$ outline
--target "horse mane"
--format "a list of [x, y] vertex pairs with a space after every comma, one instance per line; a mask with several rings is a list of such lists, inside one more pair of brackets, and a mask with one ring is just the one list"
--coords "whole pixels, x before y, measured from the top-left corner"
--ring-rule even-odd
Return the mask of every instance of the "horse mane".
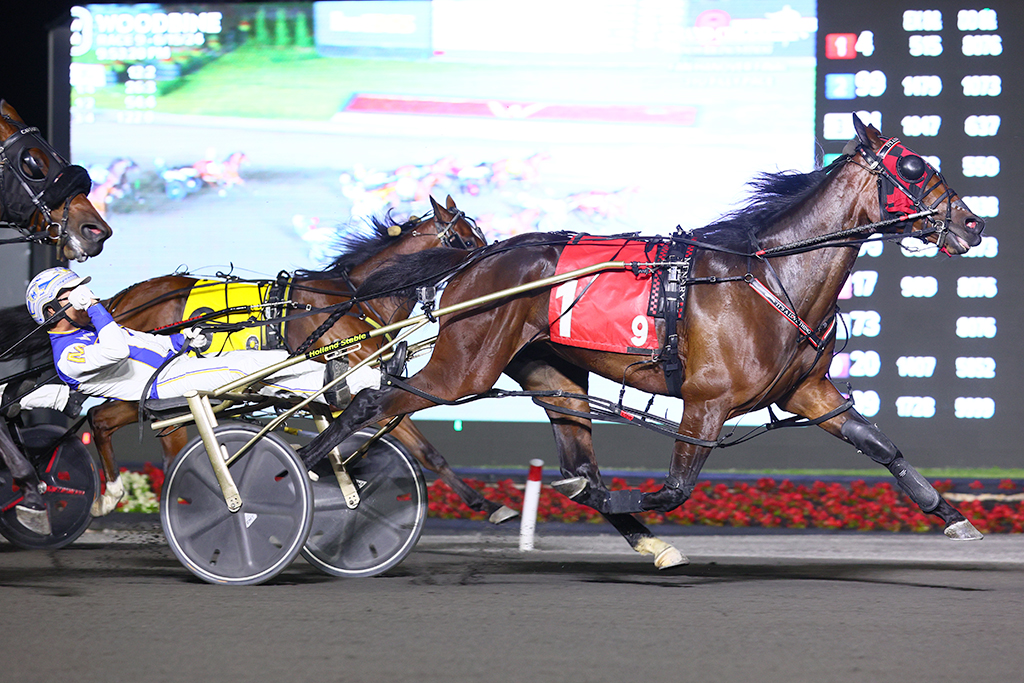
[[381, 267], [373, 271], [356, 291], [356, 297], [362, 299], [370, 299], [387, 296], [403, 299], [414, 297], [416, 286], [435, 285], [479, 252], [488, 249], [485, 247], [472, 252], [448, 247], [438, 247], [419, 252], [400, 256], [390, 260]]
[[[744, 206], [708, 225], [693, 231], [691, 237], [697, 240], [740, 251], [752, 249], [751, 237], [759, 237], [772, 230], [779, 219], [799, 206], [820, 189], [830, 175], [831, 168], [817, 168], [807, 173], [792, 171], [761, 173], [748, 183], [752, 190], [752, 195]], [[412, 296], [416, 286], [438, 283], [465, 262], [511, 246], [508, 242], [500, 242], [472, 251], [468, 257], [465, 251], [446, 248], [433, 249], [401, 257], [375, 270], [357, 291], [359, 298], [373, 298], [377, 296]], [[560, 233], [540, 233], [534, 236], [539, 241], [569, 239]], [[521, 236], [514, 240], [516, 247], [532, 241]], [[337, 261], [345, 259], [344, 254]]]
[[[422, 224], [424, 220], [414, 217], [400, 223], [392, 217], [390, 209], [383, 218], [371, 217], [368, 223], [369, 230], [353, 231], [339, 238], [335, 243], [339, 253], [331, 263], [321, 270], [310, 270], [302, 269], [294, 271], [296, 279], [310, 280], [333, 279], [346, 275], [355, 267], [376, 256], [395, 240]], [[388, 231], [397, 226], [401, 232], [396, 236], [391, 236]]]
[[745, 205], [704, 227], [693, 231], [692, 235], [694, 239], [729, 248], [740, 250], [751, 248], [750, 238], [763, 236], [772, 229], [779, 219], [802, 204], [824, 184], [829, 175], [828, 169], [818, 168], [807, 173], [785, 171], [774, 173], [761, 173], [747, 184], [753, 191]]

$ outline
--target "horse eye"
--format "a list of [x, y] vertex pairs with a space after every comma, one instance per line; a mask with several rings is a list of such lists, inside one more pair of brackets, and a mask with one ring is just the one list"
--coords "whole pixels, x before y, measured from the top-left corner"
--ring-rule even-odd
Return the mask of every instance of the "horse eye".
[[44, 156], [39, 150], [27, 149], [21, 154], [21, 168], [24, 176], [32, 180], [43, 180], [47, 178], [48, 165]]
[[920, 181], [924, 176], [926, 172], [926, 165], [923, 159], [919, 156], [911, 154], [901, 157], [897, 163], [897, 170], [901, 178], [908, 182], [916, 183]]

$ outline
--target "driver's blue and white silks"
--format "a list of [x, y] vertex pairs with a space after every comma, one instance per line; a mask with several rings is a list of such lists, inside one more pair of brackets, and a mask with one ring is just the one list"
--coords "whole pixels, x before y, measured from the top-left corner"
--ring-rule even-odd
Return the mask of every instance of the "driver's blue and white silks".
[[[98, 302], [87, 309], [92, 326], [65, 333], [49, 333], [57, 373], [71, 388], [89, 395], [124, 400], [139, 400], [149, 380], [158, 367], [184, 345], [184, 337], [180, 334], [164, 336], [129, 330], [116, 324], [107, 310]], [[233, 351], [214, 357], [199, 358], [182, 355], [169, 362], [153, 385], [148, 398], [166, 398], [179, 397], [189, 390], [209, 391], [288, 357], [287, 351]], [[323, 387], [324, 366], [314, 361], [303, 361], [263, 381], [260, 392], [264, 394], [308, 396]]]

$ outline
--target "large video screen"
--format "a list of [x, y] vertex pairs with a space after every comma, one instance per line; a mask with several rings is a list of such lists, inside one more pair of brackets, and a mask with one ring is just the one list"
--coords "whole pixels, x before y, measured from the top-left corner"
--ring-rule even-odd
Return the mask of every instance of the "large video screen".
[[[951, 429], [978, 449], [981, 464], [1013, 464], [1023, 416], [1011, 390], [1019, 365], [1013, 350], [1018, 317], [1005, 310], [1016, 288], [1011, 259], [1018, 243], [1000, 219], [1019, 202], [1006, 171], [1019, 141], [1011, 121], [1020, 96], [1014, 64], [1024, 10], [1011, 0], [976, 5], [939, 0], [920, 6], [906, 2], [820, 3], [809, 0], [547, 0], [414, 0], [365, 2], [217, 4], [198, 3], [87, 5], [73, 9], [71, 30], [71, 155], [94, 175], [94, 197], [116, 231], [102, 255], [78, 266], [105, 295], [147, 278], [176, 271], [260, 277], [329, 263], [338, 237], [364, 229], [369, 216], [426, 214], [430, 197], [452, 196], [493, 241], [535, 230], [657, 234], [700, 227], [744, 203], [748, 182], [761, 171], [808, 170], [839, 152], [852, 134], [852, 111], [926, 156], [989, 225], [984, 243], [967, 258], [948, 259], [916, 241], [866, 245], [840, 302], [844, 324], [831, 376], [898, 442], [944, 448]], [[543, 413], [524, 398], [424, 410], [418, 419], [545, 421]], [[680, 402], [658, 398], [652, 410], [678, 419]], [[620, 387], [597, 380], [592, 393], [615, 399]], [[627, 403], [642, 407], [648, 398], [627, 392]], [[763, 411], [737, 422], [761, 424]]]
[[[430, 197], [452, 196], [492, 241], [535, 230], [657, 234], [706, 224], [743, 201], [745, 184], [761, 170], [811, 169], [815, 163], [814, 96], [816, 24], [814, 0], [669, 2], [591, 1], [412, 0], [400, 2], [341, 2], [242, 4], [88, 5], [73, 9], [71, 83], [71, 155], [94, 175], [94, 195], [116, 232], [101, 255], [78, 267], [101, 292], [112, 292], [150, 277], [177, 271], [259, 277], [329, 263], [338, 236], [364, 229], [370, 216], [425, 214]], [[494, 419], [494, 405], [479, 404], [426, 411], [426, 419]], [[502, 418], [545, 420], [543, 413], [526, 400], [517, 406], [501, 405]]]

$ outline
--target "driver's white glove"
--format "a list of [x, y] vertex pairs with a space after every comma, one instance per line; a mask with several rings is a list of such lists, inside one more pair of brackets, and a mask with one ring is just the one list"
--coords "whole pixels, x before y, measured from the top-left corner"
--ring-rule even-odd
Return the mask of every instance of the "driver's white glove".
[[201, 349], [207, 345], [208, 341], [201, 328], [194, 327], [192, 328], [188, 328], [182, 331], [183, 336], [188, 340], [191, 347]]
[[68, 294], [68, 301], [75, 310], [87, 310], [97, 299], [90, 289], [84, 285], [80, 285], [72, 289]]

